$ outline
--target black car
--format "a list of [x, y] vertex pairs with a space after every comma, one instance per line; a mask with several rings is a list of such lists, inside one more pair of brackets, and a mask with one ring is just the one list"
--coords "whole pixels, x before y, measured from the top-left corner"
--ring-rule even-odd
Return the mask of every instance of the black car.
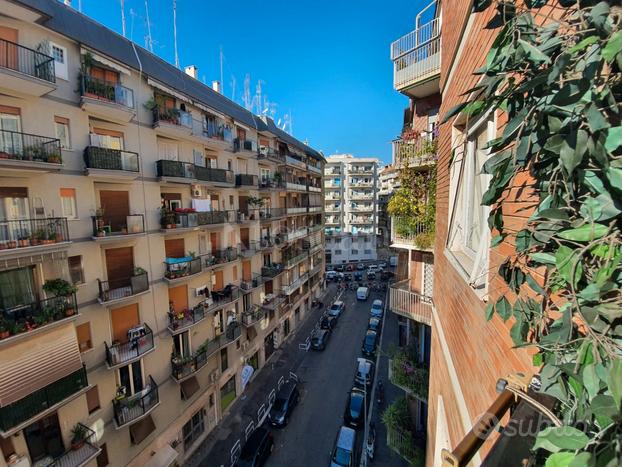
[[395, 274], [393, 272], [389, 271], [383, 271], [381, 274], [381, 279], [384, 280], [388, 280], [394, 277]]
[[367, 279], [370, 280], [375, 280], [376, 278], [376, 273], [372, 271], [368, 271], [370, 272], [367, 272]]
[[380, 318], [375, 317], [371, 317], [369, 320], [368, 325], [368, 330], [371, 330], [377, 332], [375, 333], [380, 333], [382, 322]]
[[321, 318], [319, 322], [320, 329], [327, 330], [332, 330], [336, 326], [337, 322], [336, 318], [332, 316], [324, 314]]
[[235, 466], [242, 467], [259, 467], [264, 465], [267, 459], [274, 448], [274, 444], [273, 437], [269, 430], [263, 427], [255, 429], [244, 445], [241, 451], [240, 457]]
[[331, 331], [324, 329], [314, 331], [311, 337], [311, 348], [315, 350], [319, 350], [321, 351], [325, 350], [328, 340]]
[[359, 271], [356, 271], [354, 274], [354, 280], [359, 282], [363, 280], [363, 273]]
[[368, 330], [365, 335], [363, 342], [362, 349], [362, 354], [367, 357], [371, 357], [375, 356], [376, 348], [378, 340], [378, 336], [377, 332], [372, 330]]
[[299, 393], [296, 381], [288, 381], [282, 385], [277, 394], [274, 402], [268, 416], [269, 423], [273, 426], [280, 427], [287, 425], [290, 415], [294, 408], [298, 404], [299, 398]]
[[344, 276], [344, 281], [348, 282], [351, 281], [352, 281], [352, 274], [350, 273], [345, 273]]
[[345, 267], [342, 263], [341, 265], [337, 265], [335, 269], [336, 271], [340, 272], [344, 272], [345, 268]]
[[365, 409], [365, 391], [355, 387], [351, 389], [346, 405], [343, 417], [345, 426], [348, 426], [359, 430], [364, 425]]

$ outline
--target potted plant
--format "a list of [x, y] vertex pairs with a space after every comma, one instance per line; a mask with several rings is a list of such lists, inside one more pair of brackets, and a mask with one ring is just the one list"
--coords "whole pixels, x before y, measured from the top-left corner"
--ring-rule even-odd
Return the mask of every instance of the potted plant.
[[13, 240], [9, 240], [7, 243], [7, 247], [8, 249], [12, 249], [17, 247], [17, 241]]
[[133, 272], [134, 276], [136, 276], [146, 274], [146, 270], [144, 268], [140, 267], [135, 267]]
[[4, 250], [8, 248], [8, 246], [7, 242], [3, 241], [1, 242], [0, 243], [0, 250]]
[[96, 236], [99, 237], [105, 237], [106, 235], [106, 231], [104, 227], [99, 227], [97, 230]]
[[18, 246], [21, 247], [26, 247], [30, 246], [30, 238], [28, 235], [24, 234], [23, 234], [19, 236], [18, 241]]
[[87, 428], [78, 422], [72, 430], [71, 446], [73, 450], [77, 450], [81, 448], [84, 444], [86, 440], [88, 433]]
[[52, 279], [46, 280], [43, 286], [43, 290], [47, 293], [52, 295], [56, 297], [65, 297], [70, 295], [76, 292], [77, 288], [64, 279], [58, 278], [56, 279]]
[[0, 340], [7, 338], [10, 336], [10, 332], [8, 324], [4, 318], [3, 317], [0, 321]]

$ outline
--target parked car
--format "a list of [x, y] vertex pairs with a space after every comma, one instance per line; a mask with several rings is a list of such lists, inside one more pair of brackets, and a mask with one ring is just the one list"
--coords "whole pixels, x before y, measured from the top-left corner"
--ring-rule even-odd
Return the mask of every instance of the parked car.
[[364, 390], [354, 387], [353, 387], [350, 392], [343, 415], [344, 425], [358, 429], [362, 428], [364, 426], [365, 408], [366, 401], [365, 398], [366, 394]]
[[381, 319], [377, 317], [371, 317], [369, 320], [368, 325], [368, 329], [376, 332], [379, 334], [381, 329], [382, 323]]
[[367, 279], [370, 280], [375, 280], [376, 278], [376, 273], [371, 271], [368, 271], [367, 274]]
[[289, 417], [299, 401], [299, 392], [296, 381], [290, 380], [283, 384], [277, 393], [273, 404], [268, 416], [269, 423], [273, 426], [278, 427], [282, 427], [288, 424]]
[[326, 273], [326, 279], [327, 281], [336, 280], [337, 274], [336, 272], [331, 270]]
[[334, 302], [328, 310], [327, 313], [330, 316], [334, 317], [338, 319], [340, 316], [345, 310], [345, 304], [343, 301], [339, 300]]
[[272, 434], [267, 428], [259, 427], [253, 431], [242, 448], [239, 459], [235, 465], [239, 467], [259, 467], [264, 465], [267, 459], [274, 448], [274, 443]]
[[362, 354], [366, 357], [375, 357], [376, 349], [378, 341], [378, 335], [376, 331], [368, 330], [365, 335], [362, 346]]
[[357, 270], [360, 271], [366, 270], [365, 269], [365, 265], [362, 263], [358, 263], [356, 267]]
[[346, 267], [346, 271], [354, 271], [355, 269], [355, 268], [354, 264], [348, 264]]
[[356, 464], [355, 460], [356, 438], [356, 431], [351, 428], [342, 425], [337, 435], [331, 456], [331, 467], [352, 467]]
[[335, 270], [339, 272], [344, 272], [345, 268], [346, 267], [342, 264], [336, 266]]
[[383, 314], [383, 304], [382, 300], [377, 299], [373, 301], [370, 313], [372, 317], [381, 318]]
[[369, 295], [369, 289], [366, 287], [359, 287], [356, 292], [357, 300], [359, 300], [366, 301]]
[[378, 263], [378, 267], [384, 269], [388, 268], [387, 267], [387, 263], [383, 261], [383, 262]]
[[335, 327], [337, 323], [337, 319], [334, 317], [327, 314], [324, 314], [320, 319], [319, 323], [320, 329], [326, 329], [331, 330]]
[[354, 276], [353, 276], [355, 281], [362, 281], [363, 279], [363, 273], [359, 271], [355, 271], [357, 272], [354, 272]]
[[346, 275], [342, 272], [337, 272], [336, 275], [336, 281], [339, 282], [343, 281], [345, 276]]
[[371, 360], [363, 358], [357, 358], [357, 367], [355, 376], [354, 383], [356, 387], [363, 388], [366, 384], [369, 390], [370, 390], [373, 380], [375, 368], [375, 364]]
[[370, 272], [378, 272], [379, 268], [379, 266], [375, 264], [371, 264], [370, 266], [369, 264], [367, 271]]
[[381, 279], [383, 280], [387, 280], [392, 278], [396, 275], [393, 272], [389, 271], [383, 271], [381, 274]]
[[329, 271], [334, 271], [334, 266], [330, 265], [327, 265], [326, 268], [327, 273]]
[[324, 329], [320, 329], [314, 331], [311, 336], [311, 349], [316, 350], [322, 351], [326, 348], [330, 332], [331, 331]]
[[350, 273], [345, 273], [344, 275], [344, 279], [347, 283], [348, 282], [352, 281], [352, 274]]

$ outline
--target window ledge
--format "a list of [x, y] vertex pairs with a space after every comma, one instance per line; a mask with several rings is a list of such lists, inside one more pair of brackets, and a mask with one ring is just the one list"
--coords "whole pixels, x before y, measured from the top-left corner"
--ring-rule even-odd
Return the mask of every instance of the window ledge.
[[482, 287], [476, 288], [469, 284], [469, 275], [463, 265], [468, 263], [472, 267], [472, 261], [467, 255], [460, 251], [453, 251], [447, 248], [444, 248], [443, 254], [468, 286], [478, 298], [484, 302], [487, 302], [488, 294], [488, 277], [487, 275]]

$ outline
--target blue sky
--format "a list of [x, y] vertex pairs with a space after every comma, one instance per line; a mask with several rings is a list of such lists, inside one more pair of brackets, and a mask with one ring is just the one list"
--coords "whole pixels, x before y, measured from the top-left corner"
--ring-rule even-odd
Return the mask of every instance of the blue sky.
[[[369, 0], [321, 0], [309, 1], [255, 0], [221, 1], [177, 0], [177, 25], [180, 66], [193, 64], [199, 67], [199, 77], [208, 83], [220, 77], [219, 50], [222, 45], [224, 56], [224, 94], [230, 98], [232, 75], [237, 81], [235, 100], [240, 103], [246, 74], [250, 74], [252, 95], [258, 80], [262, 80], [262, 90], [271, 102], [277, 102], [276, 119], [291, 111], [293, 118], [293, 135], [327, 154], [348, 152], [358, 156], [373, 156], [390, 162], [390, 140], [400, 133], [403, 109], [407, 104], [407, 99], [392, 90], [392, 66], [389, 56], [389, 43], [412, 29], [416, 14], [427, 2], [394, 0], [390, 4]], [[148, 0], [154, 53], [174, 64], [172, 0]], [[120, 0], [81, 0], [82, 12], [121, 33]], [[144, 47], [145, 25], [145, 0], [125, 0], [127, 36]], [[72, 3], [77, 8], [78, 0]]]

